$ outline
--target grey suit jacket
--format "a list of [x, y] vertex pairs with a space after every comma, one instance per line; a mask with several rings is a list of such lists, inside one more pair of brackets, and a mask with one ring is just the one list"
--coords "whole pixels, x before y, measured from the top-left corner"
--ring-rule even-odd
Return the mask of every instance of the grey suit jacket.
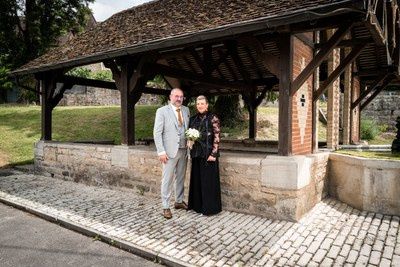
[[[171, 104], [167, 105], [157, 109], [155, 120], [153, 133], [154, 139], [158, 154], [165, 152], [169, 158], [174, 158], [176, 155], [179, 148], [179, 143], [180, 139], [178, 133], [178, 121]], [[181, 106], [184, 127], [185, 131], [188, 129], [190, 113], [189, 109], [185, 106]]]

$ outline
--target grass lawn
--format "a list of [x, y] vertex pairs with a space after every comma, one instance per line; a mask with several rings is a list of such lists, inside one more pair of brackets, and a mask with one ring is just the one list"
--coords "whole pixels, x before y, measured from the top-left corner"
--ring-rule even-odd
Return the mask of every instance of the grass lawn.
[[400, 160], [400, 154], [393, 154], [390, 152], [384, 152], [364, 151], [357, 151], [343, 150], [339, 150], [334, 152], [337, 153], [346, 155], [350, 155], [360, 157], [368, 158], [381, 159]]
[[[112, 140], [116, 144], [120, 143], [120, 107], [57, 107], [53, 112], [53, 140], [58, 141], [67, 141]], [[34, 106], [0, 106], [0, 166], [8, 162], [13, 165], [32, 162], [33, 158], [33, 143], [40, 139], [40, 107]], [[152, 138], [152, 129], [154, 121], [154, 116], [157, 106], [141, 106], [136, 109], [135, 117], [138, 123], [136, 126], [135, 133], [137, 138]]]
[[[98, 107], [57, 107], [53, 112], [53, 140], [58, 141], [112, 141], [116, 144], [120, 144], [120, 108], [117, 106], [102, 106]], [[0, 167], [9, 164], [13, 165], [29, 163], [33, 161], [33, 143], [40, 139], [40, 107], [36, 106], [20, 106], [0, 105]], [[258, 140], [278, 140], [278, 107], [259, 107], [257, 119], [258, 120], [257, 137]], [[158, 106], [138, 106], [135, 113], [136, 127], [136, 139], [152, 138], [152, 132], [154, 121], [155, 112]], [[244, 139], [248, 137], [248, 124], [245, 122], [229, 128], [222, 128], [222, 137]], [[323, 124], [319, 123], [319, 140], [322, 141], [326, 140], [326, 128]]]

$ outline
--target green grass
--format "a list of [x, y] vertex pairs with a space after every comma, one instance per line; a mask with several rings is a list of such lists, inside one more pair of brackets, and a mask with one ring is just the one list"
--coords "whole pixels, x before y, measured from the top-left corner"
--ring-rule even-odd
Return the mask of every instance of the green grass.
[[[116, 144], [120, 143], [120, 107], [57, 107], [53, 112], [53, 140], [58, 141], [85, 141], [108, 140], [112, 141]], [[0, 106], [0, 152], [3, 156], [3, 161], [7, 160], [12, 165], [25, 164], [33, 161], [33, 143], [40, 139], [40, 107], [34, 106]], [[154, 116], [157, 106], [140, 106], [136, 108], [135, 117], [137, 122], [135, 133], [137, 139], [152, 138], [152, 132], [154, 121]]]
[[[106, 107], [102, 106], [100, 107], [57, 107], [53, 112], [53, 140], [66, 142], [71, 141], [111, 141], [118, 145], [121, 139], [120, 132], [120, 108], [117, 106]], [[33, 144], [40, 139], [40, 115], [41, 111], [39, 106], [20, 106], [0, 105], [0, 166], [9, 163], [13, 165], [29, 163], [33, 161]], [[259, 107], [257, 119], [258, 117], [257, 140], [278, 140], [278, 107]], [[154, 121], [155, 112], [158, 106], [137, 106], [135, 114], [136, 126], [135, 131], [136, 139], [143, 139], [152, 138], [152, 132]], [[246, 121], [230, 127], [222, 128], [222, 137], [244, 139], [248, 138], [248, 125]], [[326, 127], [319, 122], [319, 141], [326, 140]], [[387, 139], [383, 140], [376, 140], [376, 142], [388, 143]]]
[[346, 155], [350, 155], [360, 157], [368, 158], [381, 159], [400, 160], [400, 155], [399, 153], [395, 154], [393, 154], [390, 152], [384, 152], [364, 151], [359, 151], [343, 150], [339, 150], [334, 152], [337, 153]]

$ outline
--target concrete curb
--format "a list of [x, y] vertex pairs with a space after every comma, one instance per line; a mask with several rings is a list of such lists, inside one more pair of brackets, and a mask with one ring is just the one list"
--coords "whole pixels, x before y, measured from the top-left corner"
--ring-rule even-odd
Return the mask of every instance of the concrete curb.
[[25, 206], [16, 202], [8, 200], [4, 198], [0, 197], [0, 202], [7, 205], [29, 213], [53, 223], [56, 223], [70, 230], [86, 235], [86, 236], [100, 238], [101, 241], [113, 246], [124, 250], [132, 253], [138, 256], [157, 262], [161, 263], [167, 266], [176, 267], [183, 267], [194, 266], [182, 261], [173, 258], [162, 253], [157, 253], [142, 247], [114, 237], [108, 235], [87, 227], [80, 225], [69, 220], [64, 218], [59, 218], [49, 213]]

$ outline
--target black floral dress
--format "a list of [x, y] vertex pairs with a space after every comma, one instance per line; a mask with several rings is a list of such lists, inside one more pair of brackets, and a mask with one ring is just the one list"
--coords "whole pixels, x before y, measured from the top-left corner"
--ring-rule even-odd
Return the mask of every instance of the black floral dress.
[[[199, 113], [190, 118], [189, 127], [197, 129], [200, 133], [200, 137], [194, 144], [190, 154], [191, 154], [192, 164], [190, 182], [188, 208], [205, 215], [218, 214], [221, 210], [221, 195], [219, 169], [219, 164], [218, 160], [219, 154], [220, 130], [220, 122], [217, 116], [209, 112], [201, 114]], [[218, 159], [215, 161], [206, 161], [210, 155]]]

